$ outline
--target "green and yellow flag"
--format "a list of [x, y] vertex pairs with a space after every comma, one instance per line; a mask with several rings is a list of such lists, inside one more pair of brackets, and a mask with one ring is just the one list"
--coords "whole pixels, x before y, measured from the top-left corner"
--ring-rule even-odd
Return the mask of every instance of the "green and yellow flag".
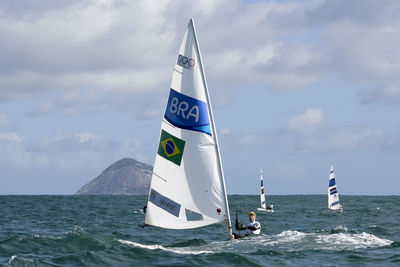
[[163, 157], [172, 162], [180, 166], [183, 154], [185, 143], [185, 141], [174, 136], [163, 130], [162, 129], [158, 150], [158, 154]]

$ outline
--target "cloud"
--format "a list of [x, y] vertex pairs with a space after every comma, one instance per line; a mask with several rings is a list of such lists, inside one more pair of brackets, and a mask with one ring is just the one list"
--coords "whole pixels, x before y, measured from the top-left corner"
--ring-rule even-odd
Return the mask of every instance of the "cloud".
[[293, 137], [291, 149], [295, 152], [316, 154], [327, 153], [339, 153], [339, 154], [357, 151], [378, 151], [386, 135], [381, 130], [364, 129], [361, 127], [342, 127], [330, 128], [321, 129], [309, 135], [297, 135]]
[[[227, 106], [236, 91], [255, 86], [261, 86], [270, 90], [293, 90], [310, 86], [325, 76], [339, 77], [348, 81], [361, 84], [372, 83], [383, 99], [391, 98], [384, 88], [392, 88], [398, 81], [400, 69], [400, 19], [397, 15], [400, 9], [398, 1], [387, 1], [383, 4], [372, 1], [354, 1], [350, 4], [345, 1], [293, 1], [275, 2], [209, 1], [193, 4], [188, 9], [186, 1], [163, 2], [155, 1], [87, 1], [46, 1], [46, 5], [32, 1], [23, 2], [30, 8], [24, 8], [13, 0], [0, 3], [0, 34], [4, 37], [0, 45], [0, 101], [26, 99], [39, 94], [51, 95], [55, 92], [85, 91], [94, 92], [93, 99], [100, 98], [108, 100], [106, 105], [98, 103], [103, 109], [132, 111], [128, 108], [121, 108], [120, 98], [130, 97], [134, 104], [141, 104], [146, 98], [145, 113], [150, 114], [156, 105], [150, 100], [153, 95], [168, 87], [175, 55], [190, 15], [195, 17], [208, 80], [219, 91], [213, 102], [220, 106]], [[57, 109], [64, 113], [81, 112], [79, 101], [71, 101], [69, 107], [55, 103], [40, 104], [31, 112], [37, 115], [45, 115]], [[143, 95], [136, 98], [132, 95]]]
[[[29, 1], [30, 8], [25, 11], [11, 1], [7, 4], [0, 5], [0, 34], [5, 37], [0, 46], [0, 101], [5, 101], [28, 98], [37, 94], [51, 94], [60, 90], [65, 92], [82, 90], [96, 92], [97, 97], [104, 96], [108, 101], [107, 109], [119, 109], [121, 105], [115, 94], [122, 96], [145, 93], [149, 96], [168, 86], [175, 54], [189, 17], [180, 16], [187, 5], [184, 1], [161, 4], [157, 1], [136, 2], [118, 1], [59, 1], [59, 4], [49, 4], [46, 8]], [[192, 5], [190, 12], [201, 26], [200, 36], [204, 36], [202, 50], [206, 50], [205, 59], [208, 73], [216, 87], [226, 90], [239, 89], [246, 84], [265, 83], [278, 90], [282, 86], [286, 88], [304, 86], [316, 80], [315, 72], [307, 71], [303, 73], [299, 71], [318, 59], [313, 58], [318, 55], [300, 43], [288, 45], [284, 42], [274, 39], [279, 31], [266, 23], [265, 19], [274, 13], [287, 15], [302, 6], [297, 4], [258, 3], [253, 5], [246, 5], [239, 1], [209, 1], [205, 3]], [[34, 108], [35, 115], [45, 115], [56, 109], [79, 110], [73, 107], [68, 108], [58, 103], [48, 103]], [[219, 94], [214, 103], [226, 105], [225, 94]], [[235, 31], [226, 31], [226, 24], [230, 26]], [[138, 99], [135, 103], [142, 102]]]
[[[373, 139], [382, 136], [382, 132], [380, 131], [371, 131], [371, 130], [355, 132], [340, 130], [329, 136], [328, 146], [332, 147], [349, 149], [350, 148], [354, 148], [358, 146], [364, 146]], [[372, 144], [377, 143], [376, 140], [375, 142], [371, 142]]]
[[387, 84], [383, 83], [378, 86], [371, 89], [363, 90], [359, 90], [357, 95], [361, 104], [387, 104], [396, 106], [400, 108], [400, 79], [397, 84]]
[[94, 141], [96, 137], [92, 134], [86, 132], [84, 133], [80, 133], [74, 134], [74, 136], [79, 138], [79, 142], [82, 143]]
[[0, 141], [2, 145], [2, 149], [0, 152], [0, 159], [3, 164], [23, 169], [36, 169], [38, 164], [54, 170], [68, 168], [73, 168], [78, 169], [90, 163], [92, 167], [102, 168], [111, 162], [118, 160], [124, 157], [135, 157], [146, 160], [142, 153], [134, 152], [142, 150], [142, 143], [135, 139], [125, 139], [117, 141], [106, 140], [103, 136], [87, 132], [71, 133], [64, 131], [60, 129], [56, 129], [52, 134], [43, 137], [35, 138], [27, 138], [14, 133], [0, 134]]
[[11, 124], [9, 119], [7, 115], [5, 114], [0, 113], [0, 129], [4, 129], [9, 127], [10, 125]]
[[[0, 35], [5, 36], [0, 45], [0, 101], [6, 101], [26, 98], [39, 94], [50, 94], [61, 90], [66, 92], [84, 89], [110, 99], [108, 108], [118, 107], [113, 100], [114, 94], [128, 95], [136, 92], [153, 91], [168, 79], [171, 73], [166, 68], [169, 64], [161, 64], [169, 53], [171, 44], [175, 39], [174, 28], [170, 28], [165, 25], [163, 15], [159, 14], [166, 8], [160, 3], [151, 2], [99, 1], [77, 1], [73, 2], [61, 1], [60, 5], [49, 5], [49, 8], [40, 8], [40, 4], [28, 3], [33, 8], [25, 11], [12, 3], [0, 5]], [[36, 108], [38, 114], [46, 114], [46, 108], [61, 109], [65, 107], [56, 104]]]
[[0, 139], [6, 140], [8, 141], [20, 143], [24, 141], [25, 139], [25, 137], [23, 136], [21, 136], [16, 133], [10, 132], [11, 133], [1, 134], [0, 132]]
[[321, 122], [324, 116], [322, 109], [318, 108], [310, 108], [305, 111], [305, 113], [298, 115], [289, 119], [289, 121], [287, 125], [287, 129], [290, 131], [299, 132], [309, 132], [313, 131], [316, 125]]
[[223, 135], [227, 135], [231, 134], [231, 131], [227, 128], [223, 128], [217, 132], [219, 132], [219, 134]]

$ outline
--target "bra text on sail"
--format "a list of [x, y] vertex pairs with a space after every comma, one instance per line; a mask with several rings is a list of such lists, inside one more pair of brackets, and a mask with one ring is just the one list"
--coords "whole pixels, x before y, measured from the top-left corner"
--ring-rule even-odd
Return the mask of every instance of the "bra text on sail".
[[211, 131], [208, 112], [207, 105], [205, 102], [199, 100], [185, 95], [178, 92], [171, 88], [166, 110], [164, 117], [169, 122], [173, 125], [180, 128], [189, 130], [202, 132], [211, 135]]

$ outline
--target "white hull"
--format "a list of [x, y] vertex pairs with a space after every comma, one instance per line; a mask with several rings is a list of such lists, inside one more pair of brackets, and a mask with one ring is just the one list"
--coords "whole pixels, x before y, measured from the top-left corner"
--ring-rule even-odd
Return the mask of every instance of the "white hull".
[[337, 212], [338, 213], [342, 213], [343, 211], [342, 207], [338, 208], [340, 209], [329, 209], [329, 211]]
[[265, 212], [274, 212], [274, 210], [272, 209], [268, 209], [260, 208], [261, 207], [257, 208], [258, 211]]

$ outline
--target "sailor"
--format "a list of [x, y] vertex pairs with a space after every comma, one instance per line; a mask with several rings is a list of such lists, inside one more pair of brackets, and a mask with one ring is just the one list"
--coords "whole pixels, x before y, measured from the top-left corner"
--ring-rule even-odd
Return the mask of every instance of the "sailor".
[[[249, 218], [249, 223], [246, 225], [240, 223], [239, 225], [238, 217], [236, 215], [236, 221], [235, 226], [236, 230], [246, 230], [245, 235], [246, 236], [252, 235], [255, 234], [257, 235], [260, 234], [261, 228], [261, 226], [259, 222], [255, 220], [256, 218], [256, 214], [252, 211], [251, 210], [248, 214]], [[244, 237], [239, 234], [235, 233], [233, 233], [233, 239]]]
[[271, 202], [267, 208], [267, 210], [273, 210], [273, 205]]

